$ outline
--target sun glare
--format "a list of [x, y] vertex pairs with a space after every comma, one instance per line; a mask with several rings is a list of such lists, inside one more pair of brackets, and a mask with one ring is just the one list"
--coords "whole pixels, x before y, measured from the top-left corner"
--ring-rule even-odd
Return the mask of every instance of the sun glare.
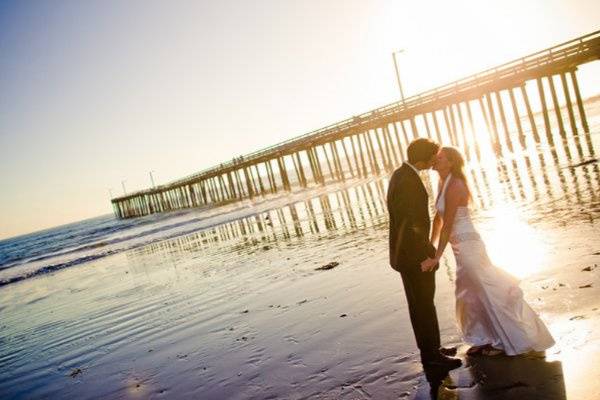
[[525, 278], [540, 271], [547, 260], [546, 255], [546, 246], [536, 230], [531, 227], [516, 210], [508, 205], [499, 205], [493, 209], [489, 226], [493, 226], [493, 230], [483, 233], [491, 260], [497, 266], [519, 278]]

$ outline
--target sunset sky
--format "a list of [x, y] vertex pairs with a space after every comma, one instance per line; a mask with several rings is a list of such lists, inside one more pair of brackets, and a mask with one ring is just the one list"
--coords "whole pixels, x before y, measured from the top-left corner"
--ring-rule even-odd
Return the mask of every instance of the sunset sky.
[[[112, 212], [108, 194], [122, 195], [121, 180], [129, 192], [150, 186], [149, 170], [160, 184], [397, 100], [399, 96], [391, 55], [393, 50], [406, 49], [398, 58], [405, 94], [409, 96], [461, 77], [600, 29], [600, 4], [597, 0], [399, 1], [318, 0], [302, 1], [263, 0], [257, 1], [72, 1], [0, 1], [0, 239]], [[599, 66], [592, 64], [581, 68], [579, 75], [584, 97], [600, 92]]]

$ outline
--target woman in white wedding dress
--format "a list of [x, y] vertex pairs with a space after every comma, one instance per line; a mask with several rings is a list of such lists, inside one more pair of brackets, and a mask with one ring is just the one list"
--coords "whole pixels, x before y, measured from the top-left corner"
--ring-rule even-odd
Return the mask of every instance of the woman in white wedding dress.
[[437, 264], [448, 242], [451, 246], [456, 260], [456, 311], [457, 321], [465, 342], [472, 345], [467, 354], [497, 355], [504, 353], [508, 355], [522, 354], [531, 351], [543, 351], [555, 345], [553, 338], [540, 318], [524, 299], [517, 279], [493, 265], [489, 258], [484, 244], [471, 219], [468, 206], [470, 194], [463, 170], [464, 160], [460, 152], [453, 147], [443, 147], [438, 155], [434, 168], [440, 176], [440, 188], [436, 205], [437, 212], [432, 227], [432, 244], [439, 238], [435, 258], [423, 261], [422, 269], [428, 270]]

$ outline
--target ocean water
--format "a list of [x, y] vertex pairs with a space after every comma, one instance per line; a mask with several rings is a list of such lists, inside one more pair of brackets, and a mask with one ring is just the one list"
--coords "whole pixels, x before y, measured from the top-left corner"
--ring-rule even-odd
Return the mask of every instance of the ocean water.
[[[108, 256], [166, 240], [187, 235], [255, 214], [262, 209], [271, 208], [288, 203], [298, 196], [286, 194], [278, 198], [273, 196], [266, 201], [246, 201], [214, 209], [199, 208], [152, 215], [140, 218], [119, 220], [110, 214], [9, 239], [0, 241], [0, 286], [66, 268], [73, 267]], [[325, 190], [316, 188], [308, 193], [315, 195]]]
[[[258, 198], [213, 209], [195, 209], [128, 220], [104, 216], [0, 242], [0, 398], [201, 398], [205, 399], [324, 398], [422, 398], [427, 383], [418, 360], [399, 277], [387, 265], [387, 211], [385, 205], [386, 175]], [[596, 103], [587, 105], [591, 132], [561, 138], [555, 133], [555, 147], [547, 143], [518, 150], [499, 160], [489, 158], [469, 164], [473, 214], [493, 261], [519, 278], [529, 303], [540, 313], [558, 342], [546, 361], [532, 367], [543, 371], [548, 364], [561, 398], [589, 398], [600, 389], [592, 377], [596, 364], [582, 361], [597, 359], [600, 342], [599, 284], [600, 192], [600, 106]], [[444, 344], [461, 344], [453, 317], [454, 260], [448, 251], [438, 275], [437, 304]], [[434, 173], [423, 177], [433, 197], [437, 183]], [[333, 261], [340, 265], [324, 272], [316, 268]]]

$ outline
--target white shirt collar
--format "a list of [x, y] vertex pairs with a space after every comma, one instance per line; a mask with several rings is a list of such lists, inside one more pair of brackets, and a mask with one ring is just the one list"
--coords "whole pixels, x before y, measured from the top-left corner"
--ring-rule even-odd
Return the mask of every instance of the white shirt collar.
[[420, 172], [415, 166], [410, 163], [406, 161], [405, 162], [410, 168], [414, 170], [417, 175], [417, 176], [423, 187], [426, 191], [422, 178], [420, 174]]
[[406, 164], [415, 171], [416, 174], [420, 176], [420, 173], [418, 169], [413, 165], [407, 161], [405, 161]]

